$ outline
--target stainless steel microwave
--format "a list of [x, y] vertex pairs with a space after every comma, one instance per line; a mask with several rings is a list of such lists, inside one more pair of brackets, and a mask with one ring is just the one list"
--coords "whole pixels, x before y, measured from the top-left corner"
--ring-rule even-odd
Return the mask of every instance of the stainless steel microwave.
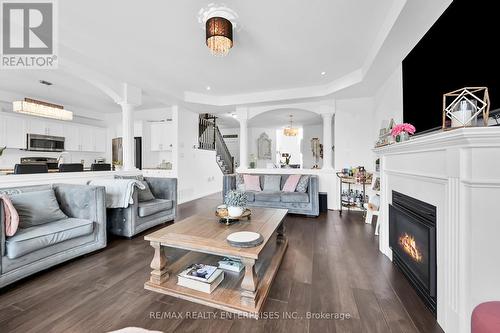
[[27, 151], [39, 151], [56, 152], [60, 152], [64, 151], [65, 145], [65, 137], [52, 136], [35, 134], [27, 134]]

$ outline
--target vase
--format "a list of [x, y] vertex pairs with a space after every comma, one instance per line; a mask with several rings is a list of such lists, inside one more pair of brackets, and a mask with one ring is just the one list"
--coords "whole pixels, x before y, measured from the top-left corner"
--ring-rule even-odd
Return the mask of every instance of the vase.
[[397, 135], [396, 140], [396, 142], [401, 142], [408, 141], [410, 137], [409, 138], [409, 133], [405, 132], [401, 132], [401, 133]]
[[231, 217], [239, 217], [243, 214], [244, 210], [244, 208], [242, 207], [232, 206], [228, 206], [228, 215]]

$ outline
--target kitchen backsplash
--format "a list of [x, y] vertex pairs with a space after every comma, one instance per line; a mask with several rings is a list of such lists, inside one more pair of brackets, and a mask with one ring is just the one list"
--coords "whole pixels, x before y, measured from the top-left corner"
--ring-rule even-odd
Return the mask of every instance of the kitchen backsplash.
[[[39, 152], [27, 151], [16, 149], [6, 149], [0, 157], [0, 169], [13, 169], [15, 164], [19, 163], [21, 157], [51, 157], [55, 158], [59, 157], [60, 153], [54, 152]], [[78, 163], [82, 160], [85, 160], [84, 167], [89, 167], [93, 163], [96, 158], [105, 157], [106, 153], [76, 152], [68, 152], [63, 155], [64, 163]], [[111, 161], [106, 161], [109, 163]]]

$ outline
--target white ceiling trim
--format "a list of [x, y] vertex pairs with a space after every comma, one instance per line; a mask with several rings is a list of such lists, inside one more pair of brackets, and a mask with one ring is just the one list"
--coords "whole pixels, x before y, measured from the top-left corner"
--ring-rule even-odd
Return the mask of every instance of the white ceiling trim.
[[295, 100], [299, 99], [325, 97], [330, 96], [337, 92], [360, 83], [364, 80], [365, 76], [373, 64], [376, 57], [380, 51], [402, 11], [407, 1], [408, 0], [396, 0], [390, 10], [384, 22], [370, 51], [363, 64], [363, 66], [342, 77], [324, 85], [313, 86], [289, 89], [275, 90], [243, 94], [223, 95], [217, 95], [217, 96], [189, 91], [184, 91], [184, 102], [218, 106], [243, 105], [276, 101]]

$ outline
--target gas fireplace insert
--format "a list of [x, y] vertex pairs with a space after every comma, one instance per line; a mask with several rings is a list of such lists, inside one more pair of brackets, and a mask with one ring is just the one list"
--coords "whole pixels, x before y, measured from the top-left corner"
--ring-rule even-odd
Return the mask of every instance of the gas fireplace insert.
[[393, 263], [400, 268], [403, 273], [407, 278], [429, 309], [435, 314], [436, 310], [436, 296], [437, 296], [436, 285], [436, 207], [424, 202], [395, 191], [393, 191], [392, 198], [392, 203], [389, 207], [389, 244], [393, 253]]

